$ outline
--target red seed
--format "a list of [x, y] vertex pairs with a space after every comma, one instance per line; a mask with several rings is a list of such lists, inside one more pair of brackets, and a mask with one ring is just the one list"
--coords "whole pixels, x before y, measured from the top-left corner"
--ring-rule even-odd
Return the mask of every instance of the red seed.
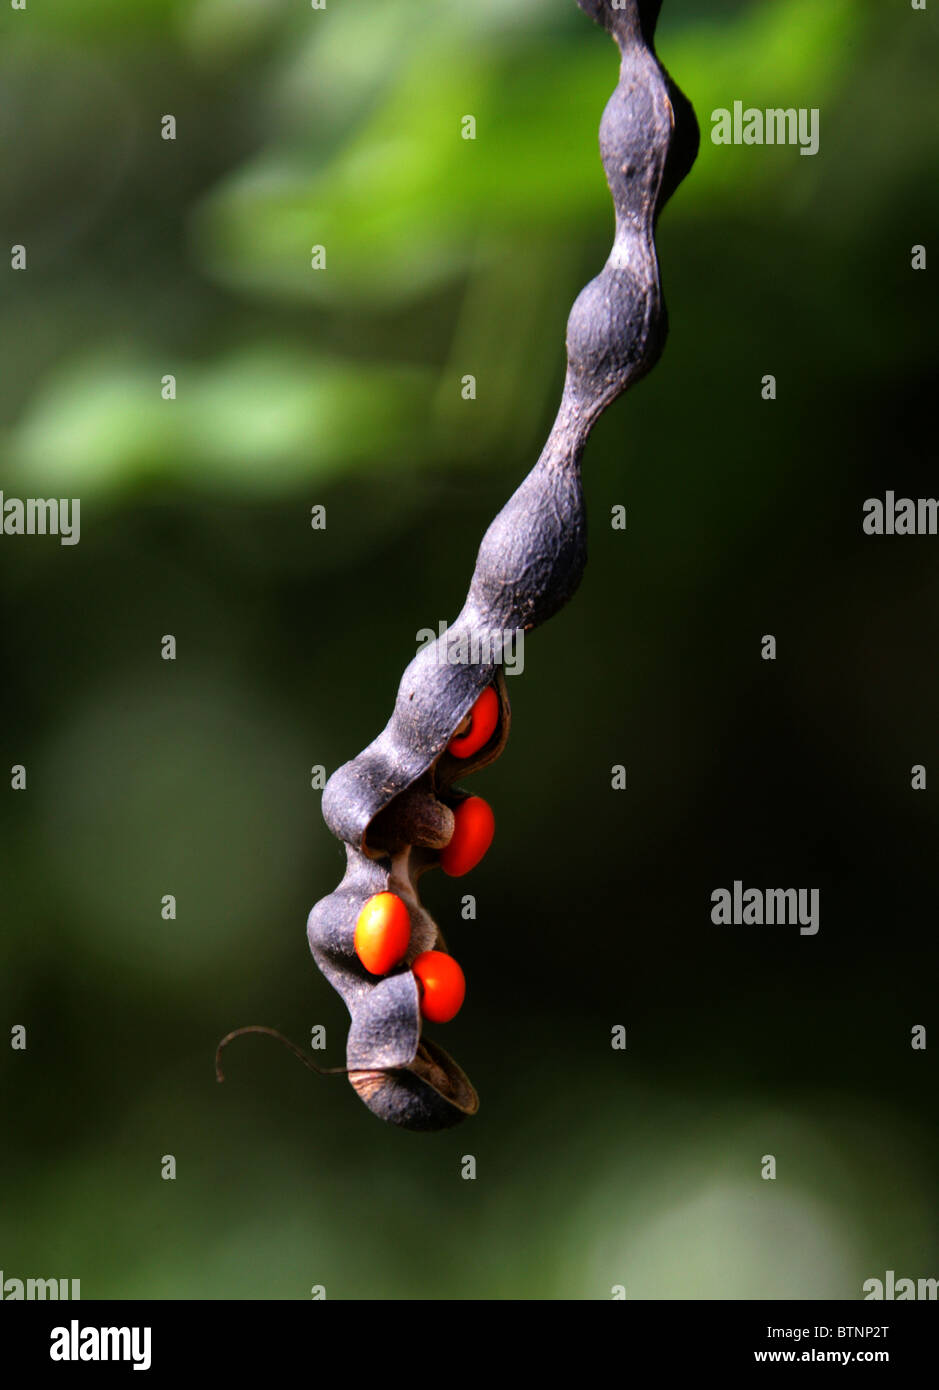
[[467, 758], [483, 747], [492, 736], [499, 722], [499, 700], [494, 687], [490, 685], [481, 694], [475, 703], [470, 715], [470, 725], [465, 733], [453, 736], [448, 745], [448, 752], [459, 758]]
[[465, 999], [465, 978], [462, 969], [452, 957], [442, 951], [427, 951], [417, 956], [412, 967], [421, 991], [421, 1014], [429, 1021], [439, 1023], [449, 1022], [459, 1011]]
[[354, 937], [355, 951], [366, 970], [375, 975], [384, 975], [402, 960], [407, 951], [410, 939], [410, 920], [408, 910], [403, 900], [394, 893], [383, 892], [370, 897], [361, 910], [356, 922]]
[[454, 808], [455, 829], [449, 844], [440, 853], [440, 863], [445, 873], [451, 876], [462, 876], [476, 867], [486, 854], [492, 842], [495, 829], [494, 815], [488, 803], [479, 796], [470, 796]]

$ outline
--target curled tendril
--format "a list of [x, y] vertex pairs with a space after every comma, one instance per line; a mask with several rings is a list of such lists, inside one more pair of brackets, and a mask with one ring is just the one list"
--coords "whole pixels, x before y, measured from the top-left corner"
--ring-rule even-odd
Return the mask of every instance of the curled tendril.
[[317, 1064], [297, 1045], [277, 1030], [263, 1025], [248, 1025], [231, 1031], [221, 1039], [216, 1049], [215, 1062], [216, 1078], [219, 1083], [223, 1083], [225, 1079], [221, 1064], [221, 1054], [226, 1047], [237, 1038], [251, 1034], [260, 1034], [272, 1037], [294, 1054], [308, 1069], [321, 1076], [334, 1075], [348, 1075], [351, 1070], [347, 1067], [322, 1067]]

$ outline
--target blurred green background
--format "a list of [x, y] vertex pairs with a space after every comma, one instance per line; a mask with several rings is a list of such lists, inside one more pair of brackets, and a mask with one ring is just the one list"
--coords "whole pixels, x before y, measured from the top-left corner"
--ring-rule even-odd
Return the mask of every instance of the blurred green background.
[[[931, 1022], [936, 980], [937, 540], [864, 538], [860, 506], [869, 495], [936, 495], [929, 455], [935, 328], [909, 254], [937, 219], [936, 13], [858, 0], [665, 0], [658, 51], [700, 115], [702, 154], [658, 228], [672, 333], [663, 363], [600, 421], [585, 458], [592, 559], [576, 601], [527, 644], [507, 753], [472, 784], [496, 808], [497, 840], [484, 865], [460, 883], [424, 879], [426, 896], [469, 980], [464, 1012], [436, 1034], [478, 1085], [481, 1113], [455, 1131], [424, 1137], [382, 1127], [340, 1079], [313, 1078], [270, 1041], [250, 1038], [229, 1051], [224, 1087], [213, 1076], [215, 1042], [240, 1023], [270, 1023], [302, 1043], [324, 1023], [328, 1063], [343, 1062], [347, 1015], [308, 956], [306, 913], [342, 877], [343, 853], [322, 822], [309, 768], [349, 759], [384, 726], [418, 629], [457, 615], [484, 527], [539, 454], [559, 396], [567, 309], [609, 251], [613, 216], [595, 145], [598, 119], [616, 80], [616, 49], [568, 0], [331, 0], [325, 13], [296, 0], [50, 0], [0, 15], [4, 247], [26, 244], [29, 269], [4, 273], [0, 310], [0, 485], [8, 496], [80, 496], [81, 544], [0, 537], [3, 768], [25, 763], [29, 787], [0, 797], [2, 1019], [28, 1027], [28, 1050], [3, 1054], [1, 1264], [6, 1276], [80, 1278], [83, 1298], [307, 1298], [318, 1283], [330, 1298], [605, 1298], [621, 1283], [631, 1298], [857, 1298], [867, 1277], [938, 1275], [934, 1049], [911, 1051], [910, 1028]], [[710, 110], [734, 102], [820, 108], [820, 152], [711, 145]], [[711, 925], [710, 891], [733, 883], [821, 888], [821, 931]], [[477, 922], [458, 919], [462, 893], [477, 895]], [[910, 790], [912, 764], [928, 766], [927, 791]], [[162, 634], [177, 636], [176, 663], [159, 659]], [[762, 634], [777, 636], [778, 661], [760, 660]], [[760, 400], [763, 374], [777, 375], [778, 400]], [[326, 244], [327, 271], [310, 270], [312, 245]], [[461, 400], [463, 374], [477, 375], [478, 400]], [[627, 1051], [610, 1049], [612, 1025], [626, 1025]], [[626, 532], [609, 528], [614, 504], [628, 508]], [[310, 529], [312, 505], [327, 506], [327, 530]], [[176, 1156], [177, 1181], [160, 1179], [162, 1155]], [[459, 138], [465, 113], [479, 122], [475, 143]], [[627, 790], [610, 790], [615, 763], [627, 766]], [[461, 1180], [462, 1155], [476, 1156], [478, 1179]], [[761, 1181], [761, 1156], [772, 1153], [779, 1177]]]

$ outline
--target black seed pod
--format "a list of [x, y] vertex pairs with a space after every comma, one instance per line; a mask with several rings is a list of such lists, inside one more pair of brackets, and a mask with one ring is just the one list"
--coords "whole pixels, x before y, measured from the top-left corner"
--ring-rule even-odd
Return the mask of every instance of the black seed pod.
[[[352, 1016], [346, 1054], [352, 1085], [374, 1114], [415, 1131], [444, 1128], [475, 1112], [479, 1101], [468, 1079], [447, 1053], [423, 1036], [418, 982], [410, 966], [424, 950], [445, 950], [439, 929], [421, 905], [417, 884], [453, 835], [454, 780], [482, 768], [500, 754], [508, 737], [510, 714], [504, 678], [496, 658], [450, 665], [440, 659], [440, 644], [466, 641], [468, 652], [502, 651], [491, 639], [518, 630], [529, 632], [551, 617], [575, 593], [586, 563], [586, 528], [580, 476], [581, 456], [591, 428], [607, 405], [654, 365], [664, 345], [666, 326], [653, 233], [659, 209], [694, 161], [699, 136], [691, 107], [658, 63], [651, 45], [661, 0], [577, 0], [581, 8], [613, 35], [621, 51], [621, 75], [600, 122], [600, 151], [616, 214], [615, 242], [603, 271], [579, 293], [567, 325], [568, 370], [558, 416], [540, 459], [489, 527], [483, 539], [465, 606], [445, 637], [424, 648], [404, 671], [391, 720], [371, 745], [332, 776], [323, 795], [323, 813], [330, 830], [347, 844], [347, 872], [338, 889], [315, 906], [307, 924], [315, 963], [342, 997]], [[385, 890], [399, 895], [408, 909], [412, 937], [401, 964], [382, 978], [367, 973], [355, 952], [355, 923], [367, 899]], [[493, 684], [499, 697], [499, 723], [486, 744], [468, 759], [455, 758], [446, 749], [482, 692]]]

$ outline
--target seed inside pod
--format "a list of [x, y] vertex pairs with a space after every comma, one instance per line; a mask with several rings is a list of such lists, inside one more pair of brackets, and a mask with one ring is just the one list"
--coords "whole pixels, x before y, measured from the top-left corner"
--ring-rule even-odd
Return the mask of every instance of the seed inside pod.
[[494, 815], [488, 803], [479, 796], [471, 796], [460, 802], [454, 811], [454, 831], [449, 843], [440, 855], [440, 865], [447, 875], [455, 877], [462, 876], [476, 867], [486, 854], [493, 840], [495, 828]]
[[375, 975], [385, 975], [402, 960], [407, 951], [410, 939], [410, 917], [404, 901], [394, 893], [382, 892], [371, 897], [362, 908], [356, 922], [354, 937], [355, 951], [366, 970]]
[[428, 1021], [441, 1023], [450, 1021], [459, 1011], [465, 999], [465, 976], [460, 966], [450, 955], [440, 951], [428, 951], [416, 956], [412, 968], [421, 992], [421, 1013]]
[[499, 700], [494, 687], [490, 685], [481, 694], [475, 703], [469, 717], [470, 721], [469, 727], [462, 733], [463, 723], [448, 743], [448, 751], [454, 756], [460, 758], [468, 758], [481, 749], [491, 738], [497, 727], [499, 719]]

